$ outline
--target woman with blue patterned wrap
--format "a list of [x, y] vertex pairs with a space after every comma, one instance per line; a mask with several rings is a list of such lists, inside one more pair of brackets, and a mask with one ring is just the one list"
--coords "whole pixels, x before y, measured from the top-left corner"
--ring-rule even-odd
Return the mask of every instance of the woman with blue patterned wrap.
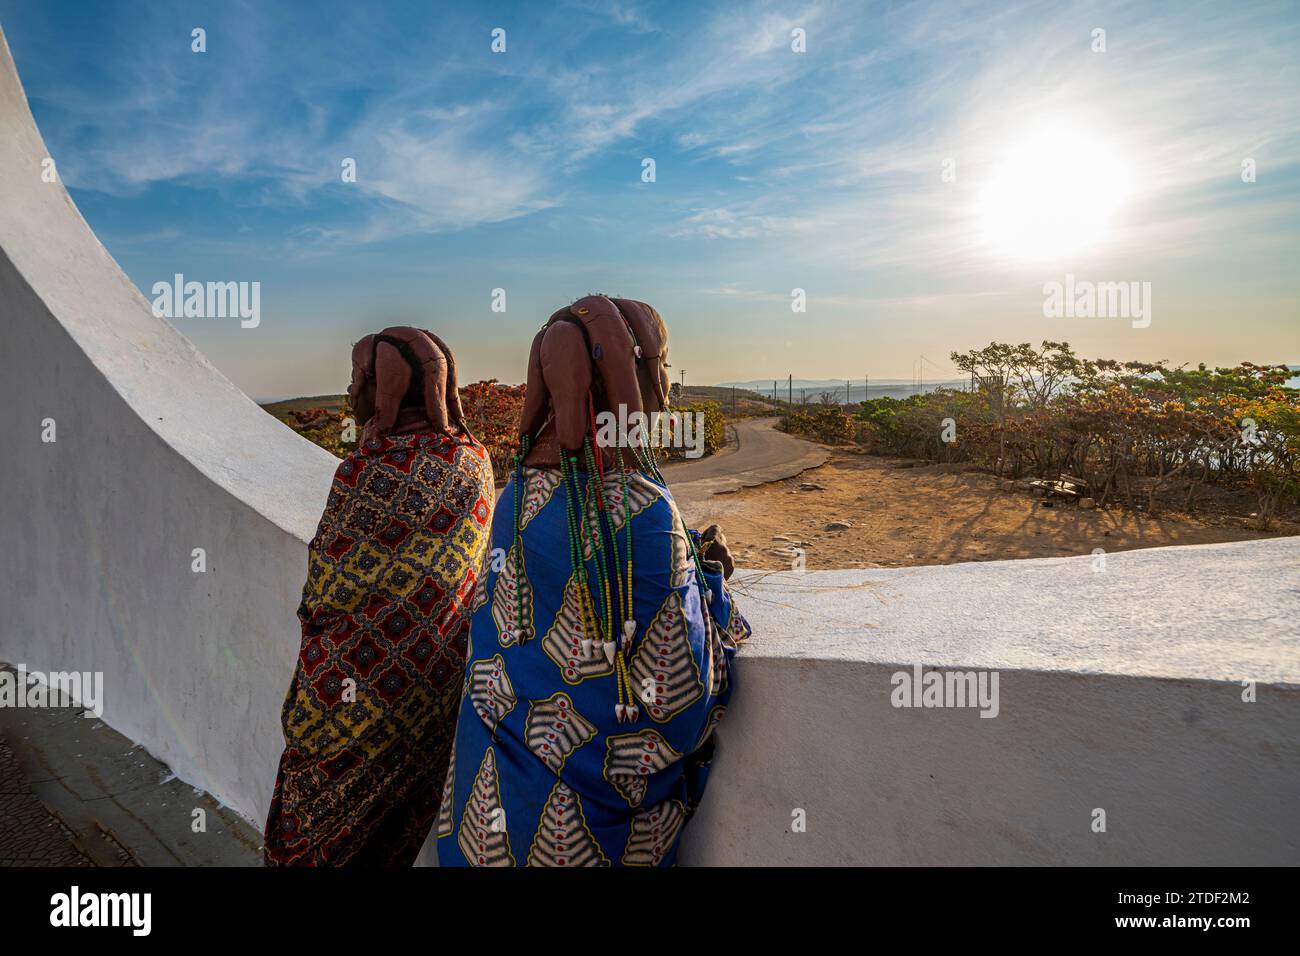
[[732, 658], [749, 631], [724, 582], [732, 564], [722, 534], [712, 527], [703, 535], [687, 530], [650, 452], [634, 439], [629, 447], [601, 447], [595, 440], [597, 414], [634, 403], [633, 411], [664, 411], [666, 333], [656, 312], [642, 303], [590, 296], [555, 314], [535, 340], [522, 428], [521, 459], [495, 513], [489, 562], [475, 598], [455, 749], [435, 828], [441, 865], [672, 865], [684, 825], [701, 799], [717, 726], [733, 689]]

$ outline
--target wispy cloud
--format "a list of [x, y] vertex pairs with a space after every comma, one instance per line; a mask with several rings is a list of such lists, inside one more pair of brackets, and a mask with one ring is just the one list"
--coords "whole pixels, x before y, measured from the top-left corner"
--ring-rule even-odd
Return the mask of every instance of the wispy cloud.
[[[281, 294], [294, 301], [346, 281], [364, 289], [388, 266], [421, 298], [436, 286], [460, 314], [476, 316], [486, 290], [511, 282], [512, 304], [525, 282], [542, 315], [572, 286], [616, 284], [639, 295], [676, 298], [683, 313], [705, 302], [717, 332], [755, 332], [754, 315], [781, 326], [792, 286], [806, 287], [820, 323], [887, 323], [898, 338], [936, 335], [966, 317], [962, 333], [995, 336], [1005, 314], [1030, 324], [1045, 272], [1104, 270], [1120, 278], [1162, 274], [1201, 288], [1181, 307], [1206, 313], [1257, 302], [1278, 328], [1295, 296], [1283, 283], [1300, 242], [1300, 17], [1294, 4], [1182, 2], [855, 3], [850, 0], [735, 0], [718, 5], [580, 1], [457, 6], [413, 0], [371, 5], [337, 2], [316, 9], [242, 1], [199, 10], [177, 3], [85, 5], [59, 0], [36, 6], [0, 0], [0, 11], [59, 170], [115, 249], [155, 270], [183, 254], [299, 268]], [[1062, 153], [1101, 144], [1121, 159], [1131, 186], [1104, 239], [1058, 262], [1025, 264], [992, 253], [981, 198], [988, 181], [1038, 129], [1062, 127]], [[768, 345], [761, 341], [712, 353], [756, 362]], [[193, 26], [208, 29], [208, 53], [189, 52]], [[779, 351], [811, 350], [835, 335], [803, 337]], [[490, 30], [507, 30], [508, 52], [492, 54]], [[1258, 183], [1240, 181], [1244, 158], [1258, 162]], [[657, 182], [641, 182], [642, 159], [656, 160]], [[343, 159], [356, 160], [356, 183], [341, 181]], [[1106, 30], [1106, 52], [1092, 52], [1093, 29]], [[793, 30], [806, 36], [806, 53], [791, 48]], [[955, 163], [955, 182], [941, 178], [945, 159]], [[1235, 286], [1215, 299], [1205, 285]]]
[[[1277, 176], [1300, 164], [1300, 72], [1298, 23], [1276, 7], [1254, 9], [1177, 5], [1153, 13], [1119, 5], [1081, 10], [1028, 4], [993, 14], [959, 5], [917, 8], [873, 22], [868, 54], [855, 59], [844, 48], [863, 39], [840, 7], [828, 19], [833, 35], [811, 34], [807, 56], [817, 67], [827, 97], [806, 96], [807, 109], [790, 110], [788, 102], [772, 103], [767, 115], [712, 116], [707, 133], [692, 129], [680, 138], [683, 148], [737, 164], [745, 185], [760, 186], [742, 214], [686, 209], [676, 236], [699, 232], [714, 238], [756, 239], [769, 233], [764, 223], [790, 224], [790, 238], [798, 242], [800, 223], [815, 222], [823, 235], [815, 253], [845, 268], [915, 267], [974, 276], [989, 267], [976, 196], [992, 169], [1041, 125], [1064, 122], [1081, 145], [1103, 140], [1120, 153], [1134, 180], [1132, 198], [1106, 247], [1106, 255], [1187, 253], [1217, 244], [1216, 229], [1234, 217], [1260, 217], [1238, 175], [1243, 158], [1252, 157]], [[1091, 30], [1107, 29], [1107, 52], [1091, 51]], [[944, 159], [955, 162], [956, 182], [940, 180]], [[1297, 196], [1291, 192], [1277, 212], [1294, 216]], [[1289, 243], [1286, 230], [1268, 234]]]
[[[1140, 181], [1139, 199], [1125, 228], [1134, 245], [1150, 250], [1163, 220], [1184, 249], [1188, 216], [1167, 214], [1168, 199], [1230, 179], [1243, 156], [1257, 156], [1266, 170], [1294, 166], [1300, 157], [1296, 23], [1273, 8], [1169, 7], [1135, 16], [1128, 5], [1075, 9], [1027, 3], [993, 13], [964, 3], [864, 10], [856, 4], [815, 3], [785, 11], [763, 4], [735, 4], [703, 16], [653, 15], [636, 5], [566, 7], [584, 26], [557, 33], [558, 22], [523, 25], [505, 16], [513, 44], [506, 55], [492, 56], [483, 24], [452, 20], [437, 57], [410, 60], [392, 35], [399, 30], [433, 37], [434, 22], [344, 22], [357, 36], [304, 36], [297, 21], [248, 4], [209, 28], [209, 54], [193, 55], [177, 19], [156, 14], [144, 27], [153, 57], [116, 56], [113, 88], [52, 95], [76, 121], [70, 137], [78, 145], [65, 167], [69, 183], [126, 196], [160, 182], [249, 189], [256, 201], [311, 204], [328, 220], [337, 201], [344, 214], [313, 229], [332, 241], [366, 243], [408, 234], [461, 230], [554, 208], [584, 177], [627, 148], [665, 139], [696, 168], [732, 167], [726, 181], [675, 199], [676, 221], [659, 223], [665, 236], [744, 240], [823, 233], [822, 253], [847, 268], [925, 263], [948, 270], [980, 268], [980, 237], [972, 191], [1005, 152], [1045, 117], [1066, 118], [1081, 139], [1104, 138], [1127, 157]], [[333, 189], [345, 155], [359, 162], [355, 190], [369, 210]], [[1108, 50], [1099, 55], [1088, 48], [1093, 26], [1108, 29]], [[947, 157], [957, 162], [958, 182], [941, 183], [938, 164]], [[793, 29], [806, 31], [807, 53], [790, 50]], [[392, 57], [376, 70], [365, 58]]]

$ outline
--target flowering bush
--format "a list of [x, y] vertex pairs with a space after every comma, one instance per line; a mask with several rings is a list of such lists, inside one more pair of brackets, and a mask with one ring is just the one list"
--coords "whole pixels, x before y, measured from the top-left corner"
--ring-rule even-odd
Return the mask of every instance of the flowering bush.
[[324, 408], [290, 411], [282, 420], [305, 438], [341, 458], [355, 449], [357, 430], [352, 423], [352, 412], [345, 402], [342, 407], [334, 411]]
[[488, 450], [498, 479], [505, 477], [517, 446], [517, 430], [526, 390], [526, 385], [504, 385], [493, 379], [459, 387], [461, 401], [469, 429]]

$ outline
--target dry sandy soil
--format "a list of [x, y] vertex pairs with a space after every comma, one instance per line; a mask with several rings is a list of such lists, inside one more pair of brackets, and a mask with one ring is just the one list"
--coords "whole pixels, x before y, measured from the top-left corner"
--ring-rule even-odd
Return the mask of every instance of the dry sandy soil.
[[[941, 465], [899, 468], [900, 461], [836, 451], [826, 464], [791, 479], [712, 497], [692, 508], [688, 518], [695, 527], [719, 523], [741, 567], [768, 569], [790, 568], [793, 555], [782, 549], [803, 548], [807, 569], [908, 566], [1019, 558], [1085, 555], [1100, 547], [1109, 552], [1151, 547], [1224, 542], [1300, 532], [1295, 522], [1282, 523], [1267, 536], [1249, 526], [1242, 517], [1162, 514], [1153, 518], [1116, 507], [1084, 511], [1065, 501], [1046, 503], [1028, 491], [1003, 489], [998, 479], [987, 474]], [[848, 530], [827, 530], [828, 523], [850, 522]], [[821, 489], [800, 490], [805, 483], [820, 485]]]

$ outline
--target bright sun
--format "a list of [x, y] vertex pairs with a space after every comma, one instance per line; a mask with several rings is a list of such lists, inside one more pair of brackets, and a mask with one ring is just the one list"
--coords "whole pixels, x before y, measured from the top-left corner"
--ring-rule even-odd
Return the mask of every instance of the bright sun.
[[1072, 128], [1063, 126], [1042, 130], [1002, 158], [981, 196], [979, 212], [988, 245], [997, 255], [1023, 260], [1058, 259], [1105, 241], [1112, 215], [1127, 195], [1130, 187], [1128, 172], [1115, 153], [1095, 141], [1081, 124]]

